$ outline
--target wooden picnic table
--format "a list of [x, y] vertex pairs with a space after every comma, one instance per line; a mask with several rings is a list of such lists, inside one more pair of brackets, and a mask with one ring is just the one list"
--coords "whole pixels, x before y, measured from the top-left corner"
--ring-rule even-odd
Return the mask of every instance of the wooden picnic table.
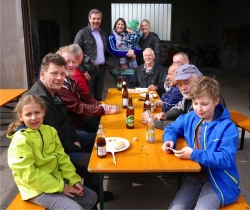
[[21, 95], [27, 91], [27, 89], [0, 89], [0, 107], [2, 107], [16, 99], [18, 99]]

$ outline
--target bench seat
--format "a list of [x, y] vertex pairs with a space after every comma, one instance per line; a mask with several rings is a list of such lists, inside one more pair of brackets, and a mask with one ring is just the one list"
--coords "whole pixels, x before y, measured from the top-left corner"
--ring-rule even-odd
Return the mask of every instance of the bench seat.
[[250, 208], [249, 206], [241, 195], [239, 196], [237, 201], [228, 205], [224, 206], [218, 209], [223, 210], [242, 210], [247, 209], [249, 210]]

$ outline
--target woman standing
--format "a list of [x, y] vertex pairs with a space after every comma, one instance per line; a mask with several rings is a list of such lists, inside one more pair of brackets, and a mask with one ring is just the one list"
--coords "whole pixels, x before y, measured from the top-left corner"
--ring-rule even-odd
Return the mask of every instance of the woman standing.
[[[118, 58], [123, 57], [127, 57], [134, 58], [142, 53], [142, 51], [141, 49], [133, 48], [129, 50], [124, 50], [120, 49], [119, 50], [117, 46], [123, 42], [124, 42], [123, 37], [127, 32], [126, 21], [122, 18], [118, 18], [115, 23], [114, 25], [112, 34], [110, 35], [108, 39], [108, 43], [109, 49], [112, 54]], [[129, 84], [131, 79], [132, 79], [133, 75], [126, 75], [127, 83], [128, 84]], [[115, 82], [117, 82], [117, 75], [112, 73], [110, 74], [115, 78]], [[129, 62], [127, 62], [127, 67], [128, 69], [132, 69]], [[119, 58], [118, 60], [118, 69], [119, 67]]]
[[[151, 27], [150, 22], [146, 19], [145, 19], [141, 21], [140, 28], [142, 32], [142, 36], [139, 41], [139, 44], [143, 52], [146, 48], [150, 48], [154, 51], [155, 55], [155, 63], [161, 64], [161, 45], [160, 40], [157, 34], [153, 32], [150, 31]], [[140, 64], [144, 63], [143, 56], [140, 56]]]

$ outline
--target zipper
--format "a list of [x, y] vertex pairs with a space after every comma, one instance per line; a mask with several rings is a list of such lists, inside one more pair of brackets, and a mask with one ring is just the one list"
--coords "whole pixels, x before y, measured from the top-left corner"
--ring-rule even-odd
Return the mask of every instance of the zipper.
[[238, 185], [238, 183], [237, 179], [236, 179], [232, 176], [225, 170], [223, 171]]
[[43, 156], [44, 145], [44, 141], [43, 136], [40, 130], [38, 130], [39, 133], [42, 140], [42, 156], [45, 158], [44, 154]]

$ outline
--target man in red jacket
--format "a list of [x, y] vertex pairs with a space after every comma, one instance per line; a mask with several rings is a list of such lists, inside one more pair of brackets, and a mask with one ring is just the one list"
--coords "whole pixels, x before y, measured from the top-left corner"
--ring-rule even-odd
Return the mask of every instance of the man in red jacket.
[[66, 74], [64, 84], [60, 90], [58, 91], [68, 110], [68, 116], [70, 120], [75, 127], [78, 134], [79, 135], [83, 134], [87, 132], [92, 133], [96, 133], [97, 131], [101, 116], [105, 114], [114, 114], [119, 112], [119, 107], [115, 105], [102, 104], [97, 100], [92, 97], [81, 88], [75, 80], [71, 77], [74, 72], [75, 66], [75, 57], [72, 51], [66, 46], [60, 48], [57, 53], [64, 57], [67, 63], [66, 70]]

